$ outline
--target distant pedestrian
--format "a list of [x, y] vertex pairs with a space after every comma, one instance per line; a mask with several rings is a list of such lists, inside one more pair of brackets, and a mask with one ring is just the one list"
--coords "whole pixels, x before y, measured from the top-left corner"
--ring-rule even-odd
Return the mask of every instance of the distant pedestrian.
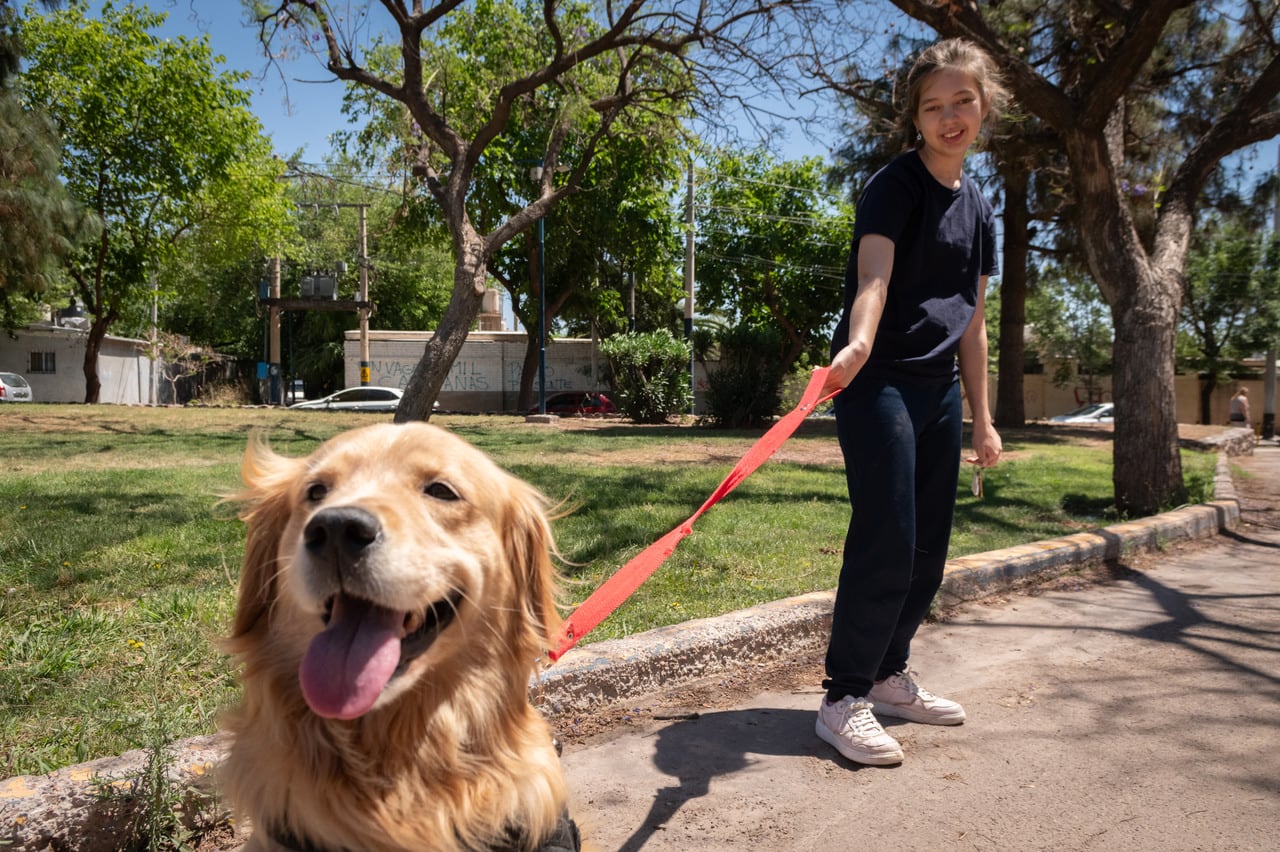
[[1238, 426], [1249, 426], [1251, 422], [1247, 388], [1241, 386], [1230, 401], [1230, 411], [1229, 420], [1231, 425]]
[[953, 38], [924, 50], [908, 74], [900, 122], [911, 148], [869, 179], [857, 202], [853, 244], [845, 278], [844, 310], [832, 344], [832, 362], [824, 394], [841, 390], [834, 404], [852, 508], [826, 660], [825, 696], [816, 721], [816, 734], [853, 762], [889, 765], [903, 760], [901, 745], [883, 729], [875, 714], [950, 726], [966, 719], [962, 706], [918, 687], [908, 666], [910, 643], [940, 587], [950, 537], [962, 450], [962, 382], [973, 416], [973, 464], [994, 466], [1003, 449], [989, 413], [984, 299], [988, 276], [998, 271], [993, 208], [963, 170], [966, 154], [1008, 96], [990, 57], [973, 43]]

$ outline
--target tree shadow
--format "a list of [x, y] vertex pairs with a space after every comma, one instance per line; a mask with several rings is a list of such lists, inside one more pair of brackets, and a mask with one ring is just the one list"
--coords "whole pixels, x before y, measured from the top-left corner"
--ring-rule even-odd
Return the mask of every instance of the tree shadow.
[[619, 852], [639, 852], [687, 803], [708, 795], [713, 779], [751, 769], [754, 755], [805, 757], [834, 760], [854, 771], [892, 770], [897, 767], [866, 767], [841, 757], [813, 734], [816, 706], [813, 711], [771, 708], [754, 708], [712, 712], [672, 724], [658, 731], [653, 764], [664, 773], [677, 779], [677, 784], [659, 789], [644, 820], [619, 848]]
[[[803, 757], [834, 760], [854, 771], [876, 771], [885, 768], [860, 766], [837, 755], [813, 734], [815, 711], [764, 707], [713, 712], [669, 725], [658, 732], [653, 761], [656, 768], [678, 780], [676, 784], [659, 789], [646, 816], [619, 848], [620, 852], [639, 852], [686, 804], [708, 795], [715, 778], [751, 770], [756, 755]], [[1071, 633], [1082, 629], [1126, 636], [1188, 651], [1212, 662], [1216, 668], [1239, 675], [1242, 683], [1252, 682], [1265, 691], [1278, 691], [1280, 677], [1249, 662], [1244, 653], [1280, 653], [1280, 629], [1257, 611], [1280, 612], [1280, 592], [1240, 593], [1201, 591], [1199, 586], [1175, 587], [1118, 559], [1108, 563], [1110, 585], [1129, 585], [1144, 592], [1158, 609], [1142, 625], [1123, 628], [1109, 626], [1101, 613], [1090, 623], [978, 623], [973, 626], [983, 630], [1033, 629]], [[1275, 544], [1263, 541], [1257, 544], [1272, 548]]]

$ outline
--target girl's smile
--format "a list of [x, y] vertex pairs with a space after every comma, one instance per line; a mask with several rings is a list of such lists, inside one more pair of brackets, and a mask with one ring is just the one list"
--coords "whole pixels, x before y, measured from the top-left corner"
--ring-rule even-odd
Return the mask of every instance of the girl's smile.
[[954, 69], [940, 69], [923, 82], [919, 104], [915, 117], [916, 128], [921, 135], [920, 155], [932, 174], [945, 185], [954, 186], [959, 180], [964, 158], [980, 131], [985, 113], [985, 107], [977, 81], [970, 75]]

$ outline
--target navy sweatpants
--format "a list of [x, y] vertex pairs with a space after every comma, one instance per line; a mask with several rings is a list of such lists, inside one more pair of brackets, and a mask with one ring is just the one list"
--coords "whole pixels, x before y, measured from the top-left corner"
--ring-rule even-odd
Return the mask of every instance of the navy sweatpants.
[[827, 679], [822, 683], [832, 701], [847, 695], [865, 696], [874, 682], [906, 668], [911, 642], [941, 583], [950, 537], [958, 482], [962, 432], [962, 401], [958, 380], [942, 385], [919, 385], [859, 377], [835, 399], [838, 434], [844, 457], [852, 514], [846, 538], [826, 662]]

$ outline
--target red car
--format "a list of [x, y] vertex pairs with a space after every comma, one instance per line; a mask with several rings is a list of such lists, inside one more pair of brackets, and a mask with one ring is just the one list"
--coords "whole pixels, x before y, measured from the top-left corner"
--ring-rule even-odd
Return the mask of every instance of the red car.
[[[558, 415], [589, 416], [601, 416], [617, 414], [617, 407], [604, 393], [592, 391], [574, 391], [572, 392], [561, 392], [549, 395], [546, 400], [546, 413]], [[534, 414], [540, 413], [540, 405], [535, 405], [527, 413]]]

